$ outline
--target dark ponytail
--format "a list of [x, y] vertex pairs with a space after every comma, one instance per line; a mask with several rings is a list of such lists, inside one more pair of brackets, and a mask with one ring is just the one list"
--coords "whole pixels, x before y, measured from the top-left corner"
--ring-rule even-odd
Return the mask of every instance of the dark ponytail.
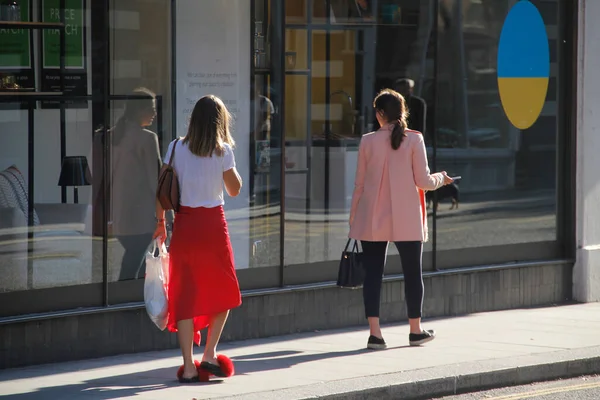
[[406, 125], [406, 121], [402, 119], [398, 119], [398, 120], [394, 122], [394, 127], [392, 131], [391, 138], [391, 145], [393, 150], [397, 150], [400, 146], [406, 134], [405, 130], [407, 129]]
[[407, 124], [406, 120], [408, 115], [406, 103], [401, 94], [391, 89], [384, 89], [376, 96], [373, 104], [375, 109], [383, 113], [383, 115], [389, 123], [393, 123], [394, 125], [391, 135], [391, 146], [393, 150], [397, 150], [400, 146], [406, 134]]

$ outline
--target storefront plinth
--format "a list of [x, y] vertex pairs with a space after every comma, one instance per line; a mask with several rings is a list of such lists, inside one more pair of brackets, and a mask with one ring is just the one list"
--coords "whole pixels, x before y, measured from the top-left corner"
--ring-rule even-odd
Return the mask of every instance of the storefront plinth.
[[577, 262], [573, 274], [573, 295], [575, 300], [582, 302], [596, 302], [600, 301], [600, 268], [597, 267], [600, 265], [600, 246], [592, 246], [578, 250]]

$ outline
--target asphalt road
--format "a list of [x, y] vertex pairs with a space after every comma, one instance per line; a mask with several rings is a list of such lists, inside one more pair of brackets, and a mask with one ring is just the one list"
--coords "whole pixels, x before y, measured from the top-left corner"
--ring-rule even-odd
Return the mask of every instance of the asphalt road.
[[444, 397], [440, 400], [518, 400], [524, 399], [535, 400], [596, 400], [600, 399], [600, 376], [592, 376], [542, 383], [537, 383], [529, 385], [513, 387], [449, 397]]

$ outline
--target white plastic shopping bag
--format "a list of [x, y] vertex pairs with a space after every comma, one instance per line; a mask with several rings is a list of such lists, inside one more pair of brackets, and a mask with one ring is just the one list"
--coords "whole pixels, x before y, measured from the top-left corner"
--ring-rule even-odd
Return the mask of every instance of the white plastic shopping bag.
[[[164, 244], [159, 245], [155, 239], [151, 252], [146, 253], [146, 274], [144, 286], [144, 299], [147, 312], [150, 318], [160, 330], [164, 330], [167, 326], [168, 306], [167, 290], [169, 269], [169, 255]], [[158, 248], [158, 256], [154, 256]]]

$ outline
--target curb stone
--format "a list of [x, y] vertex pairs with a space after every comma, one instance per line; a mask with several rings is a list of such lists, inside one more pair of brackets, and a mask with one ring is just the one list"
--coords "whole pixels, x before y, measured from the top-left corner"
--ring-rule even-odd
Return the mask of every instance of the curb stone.
[[492, 371], [485, 373], [478, 373], [469, 375], [455, 376], [425, 381], [405, 383], [378, 388], [374, 388], [356, 392], [325, 396], [319, 398], [334, 400], [400, 399], [407, 400], [427, 400], [438, 397], [456, 395], [510, 386], [519, 386], [544, 381], [550, 381], [600, 373], [600, 357], [573, 361], [564, 361], [548, 364], [513, 368], [499, 371]]
[[600, 346], [573, 350], [563, 350], [546, 354], [530, 355], [490, 361], [448, 365], [425, 369], [341, 380], [332, 382], [321, 382], [308, 386], [229, 397], [225, 399], [263, 400], [300, 399], [356, 400], [390, 400], [394, 399], [413, 400], [422, 400], [511, 386], [525, 385], [536, 382], [556, 380], [600, 373]]

